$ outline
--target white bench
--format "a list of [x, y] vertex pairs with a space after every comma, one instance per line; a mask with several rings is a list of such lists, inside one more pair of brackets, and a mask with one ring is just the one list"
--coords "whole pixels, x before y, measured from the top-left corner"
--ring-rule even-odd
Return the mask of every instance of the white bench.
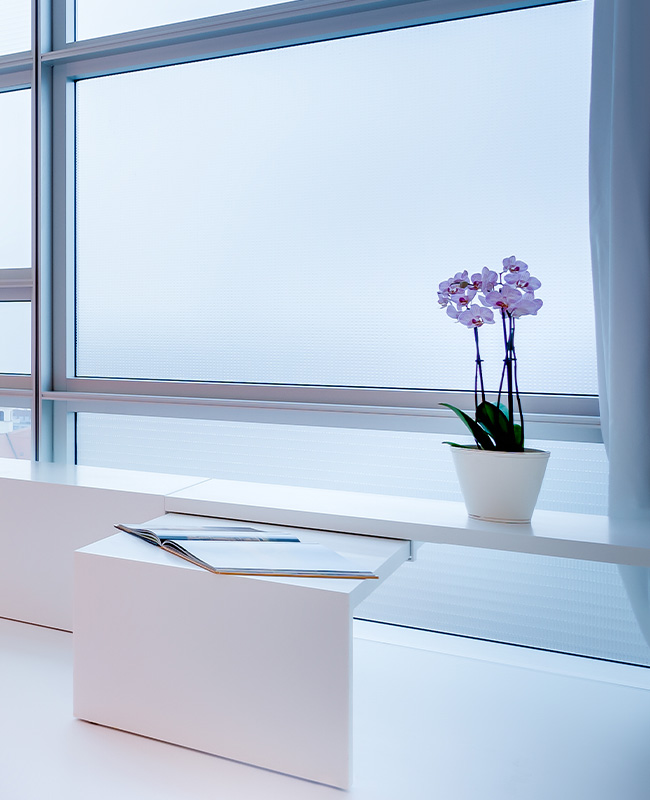
[[75, 555], [74, 680], [74, 715], [83, 719], [342, 788], [350, 786], [350, 766], [352, 661], [352, 609], [410, 556], [410, 542], [300, 530], [300, 540], [320, 542], [353, 559], [361, 568], [374, 570], [381, 580], [267, 578], [215, 575], [123, 533], [82, 548]]

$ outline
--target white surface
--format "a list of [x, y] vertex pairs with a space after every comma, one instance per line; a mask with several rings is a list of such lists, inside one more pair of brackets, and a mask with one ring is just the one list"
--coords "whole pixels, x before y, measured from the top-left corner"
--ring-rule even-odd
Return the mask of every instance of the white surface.
[[640, 566], [650, 566], [650, 522], [613, 520], [606, 516], [535, 510], [530, 525], [486, 522], [469, 518], [463, 503], [333, 490], [212, 479], [165, 497], [165, 509], [170, 512], [193, 513], [245, 520], [311, 527], [328, 530], [469, 546]]
[[68, 630], [72, 629], [73, 596], [72, 575], [72, 557], [76, 549], [111, 534], [115, 523], [122, 519], [146, 519], [163, 513], [163, 492], [192, 484], [193, 478], [41, 463], [35, 463], [0, 459], [0, 505], [2, 512], [0, 529], [0, 616]]
[[[647, 754], [650, 713], [649, 691], [551, 672], [553, 659], [566, 664], [567, 657], [501, 646], [501, 653], [526, 653], [529, 668], [355, 638], [354, 697], [354, 776], [349, 793], [153, 740], [74, 720], [71, 715], [72, 635], [0, 619], [0, 709], [0, 796], [5, 800], [231, 800], [417, 800], [647, 800], [650, 768]], [[465, 641], [465, 656], [491, 657], [486, 643]], [[595, 665], [602, 676], [610, 665], [572, 658], [583, 671]], [[536, 669], [536, 657], [543, 658], [545, 672]], [[365, 626], [384, 631], [385, 626]]]
[[9, 459], [0, 459], [0, 478], [51, 484], [160, 495], [172, 493], [205, 481], [205, 477], [198, 477], [98, 467], [68, 465], [68, 464]]
[[[357, 587], [378, 581], [284, 579], [214, 575], [124, 533], [85, 547], [75, 554], [75, 664], [74, 713], [76, 717], [344, 788], [349, 784], [352, 602]], [[386, 562], [399, 564], [409, 555], [407, 542], [361, 539], [361, 550], [375, 550], [355, 557], [362, 568], [376, 569]], [[352, 538], [325, 534], [324, 541], [346, 539], [346, 551], [354, 552]]]

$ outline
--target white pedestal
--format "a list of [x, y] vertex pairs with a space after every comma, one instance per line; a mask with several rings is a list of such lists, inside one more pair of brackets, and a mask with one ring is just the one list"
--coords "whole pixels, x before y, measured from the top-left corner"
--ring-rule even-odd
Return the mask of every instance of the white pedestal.
[[[88, 546], [75, 553], [74, 714], [80, 718], [342, 788], [349, 787], [351, 731], [351, 623], [353, 606], [375, 588], [379, 581], [284, 579], [214, 575], [123, 533]], [[408, 557], [408, 542], [301, 531], [302, 540], [321, 541], [385, 577]]]

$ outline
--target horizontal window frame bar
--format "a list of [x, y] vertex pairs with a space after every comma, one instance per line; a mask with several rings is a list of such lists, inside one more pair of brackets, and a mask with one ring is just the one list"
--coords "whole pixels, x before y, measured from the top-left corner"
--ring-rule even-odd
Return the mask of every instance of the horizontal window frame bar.
[[13, 394], [22, 397], [31, 398], [32, 392], [31, 375], [23, 375], [0, 373], [0, 394]]
[[[43, 399], [65, 408], [68, 413], [81, 412], [206, 419], [258, 423], [430, 433], [443, 433], [456, 436], [468, 434], [453, 413], [443, 408], [425, 408], [390, 407], [260, 401], [237, 402], [214, 398], [197, 398], [141, 395], [128, 395], [73, 392], [43, 392]], [[526, 416], [528, 438], [602, 443], [599, 419], [593, 416], [548, 414], [528, 412]]]
[[5, 302], [32, 302], [33, 280], [33, 271], [31, 267], [26, 268], [14, 268], [0, 269], [0, 303]]
[[[390, 413], [441, 411], [440, 403], [449, 403], [468, 409], [474, 408], [474, 392], [459, 390], [430, 390], [418, 389], [277, 385], [265, 384], [214, 383], [131, 380], [118, 380], [107, 378], [68, 378], [63, 386], [54, 386], [54, 393], [73, 393], [91, 396], [108, 395], [113, 396], [151, 398], [154, 402], [161, 398], [168, 400], [172, 398], [179, 402], [234, 402], [239, 403], [258, 402], [287, 404], [326, 408], [331, 406], [365, 408], [371, 413], [378, 409], [390, 409]], [[591, 395], [560, 395], [522, 394], [523, 412], [567, 416], [599, 417], [598, 397]]]
[[33, 270], [30, 266], [23, 268], [8, 268], [0, 269], [0, 290], [11, 288], [31, 288], [33, 284]]
[[473, 0], [418, 0], [407, 2], [344, 0], [340, 2], [307, 2], [297, 2], [227, 13], [218, 16], [80, 41], [42, 55], [42, 67], [64, 67], [67, 78], [79, 79], [207, 59], [395, 29], [560, 4], [583, 0], [522, 0], [498, 3]]
[[24, 70], [4, 72], [0, 68], [0, 93], [24, 90], [31, 88], [32, 76], [31, 70]]
[[3, 287], [0, 283], [0, 303], [5, 302], [31, 302], [32, 298], [32, 291], [31, 287]]
[[31, 51], [28, 50], [0, 56], [0, 76], [14, 75], [17, 73], [24, 73], [30, 75], [32, 66], [32, 58]]

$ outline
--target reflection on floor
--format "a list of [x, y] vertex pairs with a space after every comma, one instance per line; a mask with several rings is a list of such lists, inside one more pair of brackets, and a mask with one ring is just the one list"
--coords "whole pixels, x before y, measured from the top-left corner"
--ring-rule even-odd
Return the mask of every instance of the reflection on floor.
[[[354, 785], [348, 797], [360, 800], [647, 800], [650, 783], [650, 683], [648, 671], [426, 634], [403, 639], [399, 631], [357, 624], [355, 643]], [[0, 797], [4, 800], [209, 800], [339, 800], [346, 795], [338, 790], [72, 719], [71, 712], [71, 634], [0, 619]]]

